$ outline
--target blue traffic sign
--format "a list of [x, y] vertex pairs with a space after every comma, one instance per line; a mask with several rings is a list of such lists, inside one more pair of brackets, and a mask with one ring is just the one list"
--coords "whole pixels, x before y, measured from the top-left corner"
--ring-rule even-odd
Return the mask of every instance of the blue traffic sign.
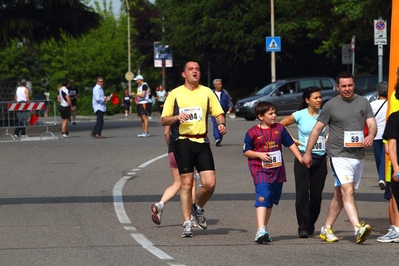
[[266, 37], [266, 52], [280, 52], [281, 50], [281, 40], [280, 36], [274, 36], [272, 37]]

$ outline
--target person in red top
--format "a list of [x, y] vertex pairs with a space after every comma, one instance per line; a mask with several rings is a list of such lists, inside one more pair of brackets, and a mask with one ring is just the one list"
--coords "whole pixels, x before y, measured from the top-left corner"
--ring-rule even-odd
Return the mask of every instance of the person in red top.
[[276, 122], [276, 110], [272, 103], [263, 101], [258, 103], [255, 108], [255, 114], [261, 123], [249, 129], [245, 135], [243, 149], [244, 156], [248, 157], [248, 164], [253, 180], [255, 187], [256, 198], [255, 203], [258, 229], [254, 241], [260, 244], [272, 241], [267, 230], [267, 226], [271, 215], [273, 204], [278, 205], [282, 190], [283, 184], [286, 180], [286, 174], [282, 152], [282, 145], [289, 148], [299, 162], [302, 162], [302, 156], [288, 130], [281, 124]]

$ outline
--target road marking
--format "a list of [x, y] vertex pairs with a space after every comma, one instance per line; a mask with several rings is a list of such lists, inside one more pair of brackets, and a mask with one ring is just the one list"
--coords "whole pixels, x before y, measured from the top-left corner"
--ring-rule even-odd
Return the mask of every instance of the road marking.
[[[126, 212], [124, 207], [123, 196], [123, 188], [127, 181], [137, 174], [137, 172], [141, 169], [158, 160], [169, 155], [167, 153], [152, 159], [142, 164], [135, 169], [132, 169], [127, 175], [122, 177], [115, 185], [113, 189], [113, 199], [114, 207], [117, 217], [121, 224], [132, 224]], [[157, 257], [162, 260], [174, 260], [174, 258], [170, 256], [157, 247], [142, 234], [136, 233], [131, 234], [134, 240], [141, 245], [145, 249]], [[134, 226], [124, 226], [124, 229], [128, 231], [138, 231]], [[186, 266], [177, 262], [170, 262], [169, 265], [174, 266]]]
[[143, 234], [131, 234], [131, 235], [142, 247], [146, 249], [150, 252], [157, 257], [162, 260], [173, 260], [173, 257], [172, 257], [168, 255], [164, 252], [158, 248], [154, 246], [152, 242], [147, 239]]
[[131, 222], [127, 215], [124, 207], [123, 198], [123, 192], [122, 194], [123, 187], [127, 181], [132, 177], [130, 176], [123, 176], [115, 185], [113, 189], [113, 198], [114, 208], [120, 223], [125, 224], [130, 224]]

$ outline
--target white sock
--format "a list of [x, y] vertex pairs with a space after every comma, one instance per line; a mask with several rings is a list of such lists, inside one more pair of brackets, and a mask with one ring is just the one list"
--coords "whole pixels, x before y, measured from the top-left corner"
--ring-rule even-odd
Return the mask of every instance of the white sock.
[[164, 204], [161, 200], [159, 203], [160, 208], [163, 209], [164, 208]]
[[399, 233], [399, 227], [397, 227], [393, 225], [392, 226], [392, 227], [395, 231]]

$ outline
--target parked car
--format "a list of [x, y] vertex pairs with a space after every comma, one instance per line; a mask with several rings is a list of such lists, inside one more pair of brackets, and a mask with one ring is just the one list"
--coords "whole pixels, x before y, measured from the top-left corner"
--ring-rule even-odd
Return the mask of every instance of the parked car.
[[276, 81], [267, 85], [256, 93], [256, 95], [240, 100], [235, 105], [234, 109], [236, 117], [242, 117], [248, 120], [255, 120], [256, 118], [254, 108], [257, 103], [261, 101], [265, 101], [272, 102], [276, 108], [276, 115], [288, 115], [297, 110], [302, 99], [302, 95], [305, 89], [309, 87], [316, 86], [320, 88], [323, 98], [323, 104], [338, 94], [338, 92], [335, 87], [335, 83], [334, 79], [326, 77], [308, 77], [306, 78], [294, 78], [279, 80]]
[[374, 101], [378, 99], [378, 95], [376, 90], [362, 95], [364, 97], [370, 102]]
[[[372, 92], [376, 90], [376, 86], [378, 83], [378, 75], [363, 75], [359, 76], [355, 76], [355, 93], [359, 95], [363, 95], [367, 93]], [[388, 81], [388, 76], [384, 76], [382, 77], [383, 81]]]

